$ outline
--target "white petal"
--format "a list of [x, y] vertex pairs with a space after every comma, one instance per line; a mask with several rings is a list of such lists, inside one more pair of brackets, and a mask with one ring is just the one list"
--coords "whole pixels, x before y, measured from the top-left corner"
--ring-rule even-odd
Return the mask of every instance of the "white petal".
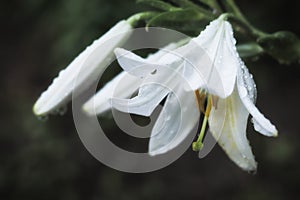
[[[71, 93], [75, 90], [81, 91], [87, 87], [96, 79], [99, 72], [108, 64], [110, 60], [113, 56], [113, 52], [114, 48], [119, 46], [123, 44], [129, 36], [132, 28], [128, 22], [123, 20], [118, 23], [113, 27], [105, 34], [95, 41], [92, 45], [88, 47], [73, 61], [69, 65], [66, 69], [61, 71], [58, 77], [54, 79], [52, 84], [49, 87], [40, 97], [35, 104], [33, 110], [36, 115], [45, 115], [49, 113], [58, 108], [69, 101], [71, 97]], [[80, 76], [77, 75], [81, 70]], [[77, 84], [75, 88], [75, 80]]]
[[148, 61], [156, 62], [156, 61], [160, 60], [160, 59], [171, 51], [177, 48], [177, 44], [175, 43], [171, 43], [166, 46], [160, 49], [156, 52], [152, 54], [149, 54], [147, 58]]
[[156, 107], [165, 97], [170, 91], [174, 91], [178, 84], [182, 86], [180, 87], [185, 87], [186, 83], [182, 78], [178, 71], [180, 69], [174, 69], [169, 67], [161, 66], [155, 72], [147, 76], [143, 79], [143, 83], [139, 90], [138, 96], [131, 99], [122, 99], [112, 98], [112, 106], [120, 111], [125, 112], [137, 114], [145, 116], [149, 116]]
[[[197, 106], [193, 92], [186, 92], [182, 89], [175, 95], [174, 93], [170, 93], [165, 103], [164, 107], [159, 116], [152, 131], [150, 140], [149, 145], [149, 154], [153, 156], [165, 153], [173, 149], [177, 146], [183, 141], [184, 141], [197, 122], [199, 118], [199, 113], [196, 107]], [[176, 97], [177, 94], [178, 100]]]
[[[124, 70], [133, 75], [138, 77], [143, 78], [150, 74], [152, 72], [159, 68], [159, 65], [163, 66], [164, 65], [168, 65], [173, 62], [170, 58], [170, 52], [176, 48], [177, 48], [177, 44], [173, 43], [170, 43], [170, 44], [160, 49], [156, 52], [154, 54], [150, 54], [147, 58], [143, 58], [129, 51], [122, 48], [116, 48], [114, 52], [118, 60], [118, 62], [123, 69]], [[162, 61], [161, 60], [161, 59], [166, 57], [166, 55], [169, 59], [168, 58], [166, 62]]]
[[[91, 115], [96, 114], [100, 114], [106, 111], [111, 108], [110, 99], [114, 97], [119, 98], [127, 98], [131, 96], [138, 88], [142, 83], [142, 79], [135, 77], [124, 71], [117, 75], [114, 79], [109, 82], [95, 95], [86, 103], [84, 104], [83, 108], [87, 114]], [[148, 61], [154, 61], [159, 59], [171, 50], [177, 47], [177, 44], [172, 43], [159, 50], [153, 54], [149, 55], [146, 59]]]
[[[192, 88], [193, 90], [201, 87], [208, 90], [209, 93], [216, 95], [222, 98], [229, 96], [232, 92], [235, 84], [235, 78], [237, 74], [237, 69], [239, 65], [239, 58], [236, 49], [231, 25], [227, 22], [220, 18], [210, 23], [206, 28], [198, 37], [191, 40], [189, 44], [187, 44], [191, 46], [191, 53], [185, 56], [187, 60], [186, 64], [186, 68], [190, 67], [189, 71], [194, 70], [194, 80], [203, 79], [197, 83], [199, 84], [194, 84]], [[204, 81], [205, 85], [202, 85]]]
[[172, 50], [171, 49], [163, 56], [158, 60], [159, 64], [164, 65], [170, 65], [176, 63], [174, 64], [182, 63], [184, 60], [187, 54], [191, 53], [192, 49], [190, 45], [189, 46], [189, 42], [188, 44], [181, 46]]
[[257, 166], [250, 146], [246, 136], [247, 121], [249, 114], [245, 108], [239, 97], [238, 93], [235, 89], [230, 97], [223, 99], [218, 99], [217, 109], [213, 108], [210, 113], [209, 122], [210, 130], [212, 134], [226, 153], [230, 158], [234, 162], [240, 167], [245, 170], [250, 171], [255, 171]]
[[125, 71], [135, 76], [142, 78], [148, 75], [157, 68], [157, 63], [150, 62], [146, 59], [142, 58], [139, 56], [127, 50], [120, 48], [116, 48], [115, 51], [114, 51], [120, 65]]
[[138, 96], [135, 97], [131, 99], [124, 99], [112, 98], [111, 101], [113, 107], [120, 111], [145, 116], [150, 116], [153, 111], [157, 106], [166, 96], [169, 92], [168, 88], [162, 86], [158, 84], [146, 84], [148, 85], [143, 85], [139, 90]]
[[256, 87], [253, 79], [247, 68], [241, 60], [241, 66], [239, 69], [237, 79], [237, 85], [239, 94], [242, 101], [244, 105], [253, 118], [252, 122], [253, 122], [255, 130], [266, 136], [277, 136], [278, 132], [275, 126], [266, 118], [264, 116], [257, 108], [255, 105], [256, 95]]
[[142, 81], [142, 80], [123, 71], [123, 72], [120, 73], [109, 82], [98, 92], [89, 100], [84, 104], [83, 108], [86, 113], [90, 115], [99, 114], [100, 114], [106, 111], [111, 108], [111, 105], [109, 101], [112, 97], [122, 98], [126, 98], [133, 94], [136, 90], [137, 91]]

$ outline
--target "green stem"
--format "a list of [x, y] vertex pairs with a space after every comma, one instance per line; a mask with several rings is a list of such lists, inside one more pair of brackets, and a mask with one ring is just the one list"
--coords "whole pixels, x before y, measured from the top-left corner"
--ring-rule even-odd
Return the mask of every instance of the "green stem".
[[180, 9], [176, 7], [175, 7], [168, 3], [164, 2], [160, 0], [137, 0], [137, 3], [140, 3], [152, 6], [152, 7], [157, 8], [164, 11], [174, 11]]
[[140, 12], [142, 13], [138, 13], [133, 15], [127, 19], [128, 23], [129, 23], [133, 26], [131, 27], [136, 27], [138, 23], [138, 22], [143, 21], [144, 21], [148, 20], [152, 18], [159, 13], [155, 12]]
[[265, 36], [268, 34], [256, 28], [252, 25], [251, 24], [242, 13], [239, 8], [235, 3], [234, 0], [225, 0], [224, 2], [226, 10], [234, 15], [228, 15], [228, 20], [229, 20], [234, 23], [234, 24], [236, 31], [242, 32], [243, 34], [247, 34], [247, 35], [256, 40], [258, 38], [264, 36]]
[[174, 3], [177, 4], [182, 7], [189, 8], [191, 7], [196, 9], [201, 13], [205, 14], [207, 18], [209, 18], [211, 20], [215, 19], [215, 17], [213, 13], [199, 6], [188, 0], [170, 0]]
[[209, 6], [213, 9], [215, 10], [215, 14], [218, 15], [223, 12], [222, 11], [222, 10], [219, 4], [216, 0], [197, 0], [203, 3], [208, 5]]

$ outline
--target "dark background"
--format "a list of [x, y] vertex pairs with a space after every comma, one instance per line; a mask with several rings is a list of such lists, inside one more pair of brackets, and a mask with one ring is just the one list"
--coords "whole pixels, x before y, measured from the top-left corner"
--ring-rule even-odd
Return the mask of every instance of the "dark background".
[[[133, 1], [115, 0], [12, 0], [0, 2], [0, 45], [0, 90], [1, 94], [0, 103], [1, 108], [0, 123], [0, 200], [17, 199], [72, 199], [166, 199], [288, 199], [300, 197], [299, 191], [300, 179], [299, 114], [300, 65], [281, 66], [269, 56], [263, 56], [259, 60], [246, 62], [255, 78], [259, 93], [257, 105], [277, 126], [280, 136], [276, 138], [267, 138], [254, 132], [249, 122], [248, 137], [259, 165], [256, 175], [247, 174], [232, 163], [218, 145], [205, 159], [198, 159], [197, 154], [189, 150], [178, 160], [162, 170], [145, 174], [127, 174], [108, 168], [93, 158], [81, 143], [74, 126], [70, 108], [65, 116], [53, 116], [46, 122], [39, 121], [32, 113], [32, 106], [41, 93], [58, 73], [63, 68], [85, 47], [111, 27], [114, 23], [144, 9]], [[299, 6], [296, 1], [276, 0], [272, 1], [264, 0], [247, 1], [242, 0], [237, 2], [245, 14], [254, 25], [265, 31], [272, 32], [285, 29], [291, 30], [300, 35], [299, 18]], [[111, 127], [111, 133], [117, 130]]]

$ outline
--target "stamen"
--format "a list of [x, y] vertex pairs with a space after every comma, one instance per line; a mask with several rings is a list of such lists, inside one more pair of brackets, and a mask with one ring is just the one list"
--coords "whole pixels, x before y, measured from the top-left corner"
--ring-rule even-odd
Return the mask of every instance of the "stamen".
[[206, 110], [204, 115], [204, 119], [202, 125], [200, 133], [196, 142], [193, 142], [192, 147], [193, 151], [200, 151], [203, 147], [203, 141], [202, 143], [204, 136], [205, 132], [208, 121], [208, 119], [212, 106], [212, 97], [210, 94], [208, 97]]
[[204, 115], [205, 111], [204, 106], [205, 102], [206, 94], [205, 92], [201, 90], [199, 91], [200, 90], [195, 90], [194, 92], [197, 102], [199, 112], [202, 112]]

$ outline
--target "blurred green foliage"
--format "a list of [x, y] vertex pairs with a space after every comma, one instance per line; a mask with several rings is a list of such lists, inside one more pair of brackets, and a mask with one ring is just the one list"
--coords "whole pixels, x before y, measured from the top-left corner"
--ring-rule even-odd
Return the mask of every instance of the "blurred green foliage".
[[[231, 162], [217, 145], [208, 156], [200, 160], [194, 152], [190, 149], [177, 161], [168, 167], [156, 172], [145, 174], [128, 174], [119, 172], [102, 165], [89, 154], [81, 143], [74, 126], [70, 109], [64, 117], [56, 116], [43, 123], [33, 116], [31, 108], [41, 92], [49, 85], [60, 69], [64, 68], [71, 60], [89, 44], [118, 21], [144, 9], [141, 5], [136, 5], [134, 1], [114, 0], [107, 1], [103, 0], [24, 0], [0, 1], [1, 49], [1, 82], [0, 87], [2, 94], [0, 99], [1, 111], [0, 121], [1, 125], [0, 142], [0, 199], [9, 200], [61, 199], [65, 200], [88, 199], [252, 199], [299, 199], [298, 187], [300, 183], [300, 162], [298, 155], [300, 151], [298, 143], [300, 138], [298, 122], [299, 116], [299, 65], [281, 66], [266, 55], [256, 62], [251, 61], [247, 62], [256, 80], [259, 91], [258, 105], [277, 126], [280, 132], [279, 138], [272, 139], [254, 134], [251, 127], [248, 135], [259, 165], [258, 173], [254, 176], [242, 171]], [[300, 33], [298, 23], [299, 15], [297, 2], [257, 0], [251, 1], [242, 0], [237, 2], [245, 14], [253, 24], [266, 31], [273, 32], [285, 29]], [[108, 125], [111, 134], [116, 134], [118, 130]], [[129, 140], [127, 145], [136, 145]]]

